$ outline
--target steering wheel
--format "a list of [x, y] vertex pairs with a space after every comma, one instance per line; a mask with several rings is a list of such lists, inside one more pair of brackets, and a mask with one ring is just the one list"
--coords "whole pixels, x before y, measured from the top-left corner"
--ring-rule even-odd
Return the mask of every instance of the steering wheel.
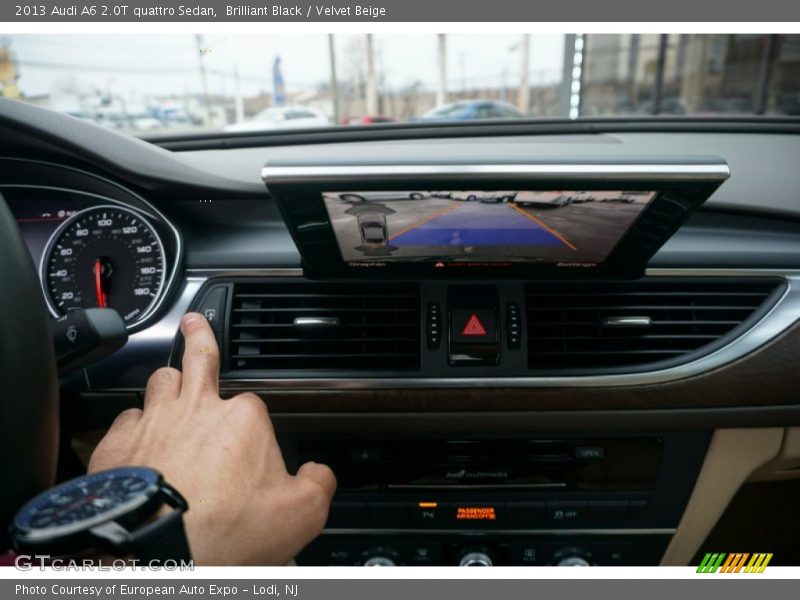
[[46, 309], [36, 270], [29, 251], [22, 239], [14, 218], [0, 194], [0, 275], [3, 281], [0, 296], [0, 486], [0, 552], [5, 547], [7, 526], [18, 508], [35, 494], [51, 486], [54, 482], [58, 448], [58, 401], [59, 385], [49, 315]]

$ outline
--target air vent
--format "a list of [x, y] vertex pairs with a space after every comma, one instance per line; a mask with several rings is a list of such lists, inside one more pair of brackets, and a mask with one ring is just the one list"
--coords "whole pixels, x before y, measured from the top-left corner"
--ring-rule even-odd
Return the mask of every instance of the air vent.
[[417, 285], [291, 283], [235, 283], [230, 321], [229, 370], [382, 371], [412, 370], [420, 367], [420, 307], [419, 290]]
[[653, 363], [682, 362], [689, 354], [711, 350], [768, 304], [767, 300], [782, 284], [777, 280], [730, 280], [710, 281], [664, 280], [660, 278], [618, 283], [532, 285], [526, 286], [526, 299], [529, 367], [537, 372], [582, 372], [613, 369], [622, 370]]

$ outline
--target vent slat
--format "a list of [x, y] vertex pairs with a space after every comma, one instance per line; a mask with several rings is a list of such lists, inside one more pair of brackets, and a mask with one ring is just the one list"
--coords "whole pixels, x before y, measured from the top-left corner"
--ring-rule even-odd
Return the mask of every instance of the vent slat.
[[[604, 297], [622, 298], [629, 297], [688, 297], [693, 298], [697, 297], [697, 292], [655, 291], [636, 291], [632, 292], [600, 292], [593, 294], [593, 298]], [[761, 297], [764, 295], [759, 292], [737, 292], [733, 293], [708, 291], [703, 294], [704, 297], [713, 297], [717, 296], [728, 297]], [[570, 297], [585, 297], [584, 293], [566, 293], [562, 294], [546, 292], [543, 292], [536, 295], [540, 298], [553, 297], [557, 298]]]
[[[269, 360], [292, 359], [327, 359], [331, 358], [342, 359], [360, 359], [364, 356], [358, 352], [351, 354], [233, 354], [232, 358], [239, 359], [237, 358], [248, 359], [259, 358]], [[417, 353], [409, 353], [405, 354], [395, 353], [387, 353], [379, 354], [375, 353], [373, 357], [388, 359], [401, 358], [399, 359], [416, 357]]]
[[[364, 299], [364, 295], [344, 293], [335, 293], [327, 294], [321, 293], [317, 294], [301, 293], [288, 294], [274, 293], [243, 293], [238, 296], [244, 299], [298, 299], [302, 298], [330, 300], [339, 298], [356, 299]], [[388, 295], [386, 294], [376, 293], [368, 297], [372, 300], [380, 299], [393, 300], [400, 298], [413, 299], [417, 298], [417, 295], [409, 294]]]
[[[552, 285], [529, 284], [526, 288], [526, 308], [529, 368], [537, 372], [581, 371], [590, 372], [594, 369], [619, 369], [677, 359], [717, 343], [752, 316], [781, 284], [780, 280], [706, 280], [702, 281], [666, 280], [660, 278], [626, 282], [582, 283], [563, 283]], [[651, 320], [648, 327], [613, 327], [605, 323], [607, 317], [646, 317]]]
[[722, 304], [711, 305], [707, 304], [689, 304], [666, 303], [662, 304], [593, 304], [570, 306], [539, 306], [533, 309], [538, 312], [553, 311], [607, 310], [621, 310], [629, 312], [633, 309], [650, 310], [753, 310], [753, 304], [747, 304], [738, 305]]
[[[420, 308], [419, 287], [413, 284], [392, 285], [360, 283], [266, 282], [235, 283], [229, 326], [230, 333], [228, 364], [230, 370], [381, 371], [414, 370], [420, 367]], [[294, 324], [295, 318], [317, 316], [332, 318], [333, 325], [303, 327]]]
[[[570, 339], [575, 340], [613, 341], [621, 340], [622, 341], [630, 341], [631, 339], [640, 340], [666, 340], [675, 339], [679, 340], [684, 339], [715, 339], [719, 336], [711, 335], [689, 334], [685, 335], [677, 334], [672, 335], [668, 334], [662, 335], [654, 334], [652, 335], [638, 335], [634, 338], [631, 336], [624, 336], [620, 335], [616, 336], [611, 335], [595, 336], [582, 335], [574, 336], [570, 336]], [[563, 336], [537, 336], [536, 341], [544, 341], [563, 340]]]
[[[736, 326], [742, 322], [739, 320], [695, 320], [659, 320], [653, 319], [651, 322], [651, 327], [662, 326], [687, 325], [695, 325], [699, 326], [710, 325], [725, 325]], [[596, 325], [597, 321], [575, 321], [573, 320], [567, 321], [547, 320], [549, 326], [573, 326]]]
[[[669, 356], [682, 354], [690, 350], [632, 350], [628, 351], [620, 350], [603, 350], [604, 354], [624, 356], [628, 356], [633, 355], [638, 356], [642, 355], [644, 356], [648, 355]], [[571, 350], [567, 351], [550, 351], [542, 354], [550, 356], [577, 356], [590, 355], [594, 356], [597, 352], [587, 351], [578, 351]]]
[[351, 307], [290, 307], [282, 308], [278, 307], [276, 308], [235, 308], [232, 312], [241, 314], [254, 313], [288, 313], [313, 312], [336, 313], [360, 313], [364, 312], [371, 313], [385, 313], [390, 310], [394, 313], [418, 313], [419, 309], [407, 308], [373, 308]]
[[[257, 338], [233, 338], [230, 342], [235, 344], [242, 343], [300, 343], [307, 344], [309, 340], [302, 338], [276, 338], [261, 337]], [[386, 342], [386, 338], [364, 337], [356, 337], [354, 338], [337, 338], [338, 343], [367, 342]], [[417, 343], [418, 337], [396, 337], [392, 340], [397, 343], [406, 342]]]

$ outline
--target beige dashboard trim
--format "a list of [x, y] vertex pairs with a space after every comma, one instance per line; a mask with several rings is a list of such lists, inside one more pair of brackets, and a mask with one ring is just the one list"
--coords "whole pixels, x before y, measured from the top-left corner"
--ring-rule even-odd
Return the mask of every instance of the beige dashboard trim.
[[800, 479], [800, 427], [790, 427], [786, 429], [781, 450], [775, 459], [757, 470], [750, 479], [750, 481], [776, 481], [794, 479]]
[[784, 428], [749, 428], [745, 429], [722, 429], [715, 432], [695, 487], [683, 516], [661, 562], [665, 566], [684, 566], [688, 565], [741, 486], [755, 470], [774, 459], [781, 450], [784, 436]]

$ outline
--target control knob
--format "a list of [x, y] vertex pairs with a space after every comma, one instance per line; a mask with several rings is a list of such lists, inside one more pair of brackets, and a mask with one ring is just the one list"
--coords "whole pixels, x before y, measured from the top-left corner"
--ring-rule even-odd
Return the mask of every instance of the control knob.
[[362, 553], [363, 561], [363, 566], [376, 567], [388, 567], [395, 566], [399, 563], [398, 554], [394, 549], [386, 546], [376, 546], [367, 550]]
[[372, 566], [376, 567], [389, 566], [395, 566], [396, 564], [392, 559], [386, 556], [378, 555], [377, 556], [373, 556], [365, 560], [364, 566]]
[[556, 566], [560, 566], [581, 567], [590, 566], [590, 563], [584, 558], [580, 556], [574, 555], [570, 555], [560, 559]]
[[590, 566], [592, 563], [592, 554], [584, 549], [579, 547], [568, 547], [560, 550], [554, 555], [552, 563], [557, 566], [580, 567]]
[[480, 551], [467, 551], [462, 557], [458, 566], [467, 567], [489, 567], [493, 565], [491, 558], [486, 552]]

